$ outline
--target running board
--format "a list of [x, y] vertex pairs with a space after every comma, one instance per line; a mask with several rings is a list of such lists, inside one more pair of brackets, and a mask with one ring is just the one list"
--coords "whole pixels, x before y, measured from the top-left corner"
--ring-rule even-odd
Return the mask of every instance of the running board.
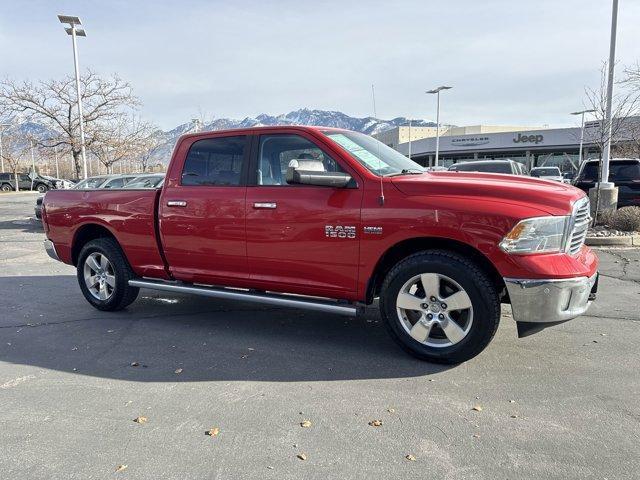
[[133, 287], [153, 289], [170, 292], [183, 293], [218, 298], [244, 301], [284, 307], [290, 307], [356, 317], [360, 309], [357, 305], [345, 303], [341, 304], [329, 300], [325, 301], [312, 298], [287, 295], [263, 293], [256, 293], [245, 290], [236, 290], [183, 284], [169, 283], [160, 281], [144, 280], [129, 280], [129, 285]]

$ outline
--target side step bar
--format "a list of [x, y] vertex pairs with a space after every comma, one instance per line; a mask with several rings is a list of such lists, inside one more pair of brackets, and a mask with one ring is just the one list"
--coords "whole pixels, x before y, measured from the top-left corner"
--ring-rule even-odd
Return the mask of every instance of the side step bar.
[[290, 307], [336, 314], [356, 317], [360, 309], [357, 305], [346, 303], [342, 304], [334, 301], [316, 299], [312, 297], [303, 297], [288, 295], [261, 293], [257, 293], [245, 290], [239, 290], [172, 283], [142, 279], [129, 280], [129, 285], [133, 287], [145, 288], [171, 292], [191, 294], [210, 297], [244, 301], [284, 307]]

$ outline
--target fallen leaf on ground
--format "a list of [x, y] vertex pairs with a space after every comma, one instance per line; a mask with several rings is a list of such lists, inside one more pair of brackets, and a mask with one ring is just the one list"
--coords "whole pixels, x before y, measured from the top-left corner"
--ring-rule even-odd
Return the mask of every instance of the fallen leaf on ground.
[[175, 370], [174, 373], [177, 374], [178, 374], [182, 373], [183, 369], [181, 368], [179, 368]]
[[383, 425], [383, 422], [380, 420], [373, 420], [368, 423], [371, 426], [378, 427]]
[[124, 465], [118, 465], [115, 470], [115, 472], [120, 472], [128, 468], [128, 465]]
[[394, 413], [395, 411], [395, 409], [393, 408], [389, 408], [388, 411], [390, 413]]
[[413, 455], [409, 454], [405, 456], [406, 459], [410, 461], [416, 461], [416, 457]]
[[214, 427], [212, 428], [206, 432], [206, 435], [213, 437], [218, 435], [219, 433], [219, 429], [218, 427]]
[[518, 415], [516, 414], [514, 414], [509, 417], [516, 419], [514, 418], [518, 418]]
[[307, 455], [304, 453], [299, 453], [298, 455], [297, 453], [297, 458], [304, 461], [305, 460], [307, 459]]
[[481, 406], [479, 405], [475, 405], [472, 409], [472, 410], [477, 411], [479, 412], [483, 410]]
[[132, 367], [138, 367], [140, 365], [139, 362], [131, 362], [130, 365]]
[[136, 418], [133, 421], [140, 424], [146, 423], [148, 419], [146, 418], [148, 417], [140, 416]]
[[300, 423], [300, 425], [301, 427], [308, 428], [312, 426], [312, 422], [309, 420], [305, 420]]
[[481, 436], [478, 434], [474, 434], [473, 436], [474, 438], [478, 438]]

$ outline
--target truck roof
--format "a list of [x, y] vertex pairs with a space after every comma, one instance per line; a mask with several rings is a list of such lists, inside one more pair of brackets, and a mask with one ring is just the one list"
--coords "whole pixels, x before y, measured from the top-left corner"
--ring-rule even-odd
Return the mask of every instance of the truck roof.
[[181, 139], [187, 138], [198, 137], [207, 134], [223, 134], [227, 133], [246, 134], [250, 134], [263, 131], [269, 131], [271, 132], [281, 130], [294, 130], [311, 132], [332, 131], [349, 131], [349, 130], [341, 128], [318, 126], [292, 125], [275, 125], [271, 126], [260, 126], [240, 128], [219, 130], [203, 131], [195, 133], [188, 133], [180, 136]]

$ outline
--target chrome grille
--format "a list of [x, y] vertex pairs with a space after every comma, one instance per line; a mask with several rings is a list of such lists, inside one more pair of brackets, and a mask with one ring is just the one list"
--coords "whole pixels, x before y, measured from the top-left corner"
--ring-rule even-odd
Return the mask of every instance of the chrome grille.
[[571, 228], [568, 240], [567, 249], [568, 253], [572, 255], [578, 254], [585, 241], [591, 220], [590, 213], [590, 203], [588, 198], [584, 197], [574, 204], [571, 222]]

